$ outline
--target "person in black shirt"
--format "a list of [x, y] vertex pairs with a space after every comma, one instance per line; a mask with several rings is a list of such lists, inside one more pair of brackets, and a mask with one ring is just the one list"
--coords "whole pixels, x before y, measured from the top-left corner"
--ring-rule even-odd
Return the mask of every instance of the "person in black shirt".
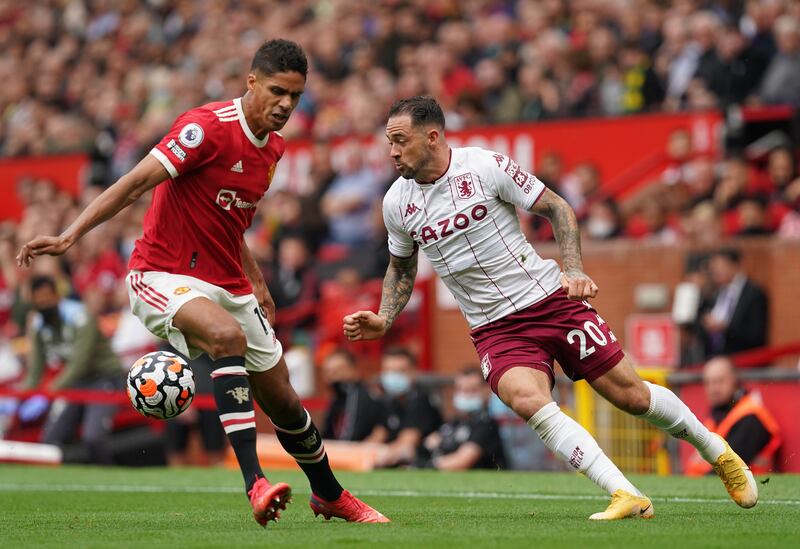
[[326, 357], [322, 365], [323, 375], [332, 392], [332, 397], [327, 411], [322, 433], [323, 438], [336, 440], [357, 441], [365, 440], [373, 432], [381, 413], [380, 407], [360, 378], [355, 358], [350, 352], [344, 349], [336, 349]]
[[424, 437], [435, 431], [442, 424], [440, 410], [433, 403], [429, 394], [416, 383], [416, 357], [404, 348], [390, 348], [384, 352], [381, 362], [381, 385], [385, 394], [381, 402], [383, 410], [380, 421], [369, 440], [388, 443], [375, 462], [377, 467], [388, 467], [409, 464], [415, 459], [417, 449]]
[[436, 431], [425, 438], [417, 457], [417, 465], [421, 467], [429, 467], [441, 470], [464, 470], [476, 468], [499, 469], [506, 467], [498, 426], [494, 419], [488, 415], [487, 406], [489, 394], [488, 387], [483, 380], [481, 371], [476, 368], [467, 368], [456, 377], [454, 383], [453, 404], [457, 415], [450, 421], [444, 424]]

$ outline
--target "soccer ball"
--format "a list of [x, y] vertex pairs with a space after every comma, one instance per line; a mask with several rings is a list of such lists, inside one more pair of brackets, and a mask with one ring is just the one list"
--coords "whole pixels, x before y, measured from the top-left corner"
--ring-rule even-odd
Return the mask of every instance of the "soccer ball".
[[127, 378], [127, 392], [134, 408], [144, 416], [160, 419], [169, 419], [177, 416], [188, 408], [195, 393], [195, 384], [192, 371], [185, 360], [179, 356], [170, 352], [156, 351], [144, 355], [132, 365]]

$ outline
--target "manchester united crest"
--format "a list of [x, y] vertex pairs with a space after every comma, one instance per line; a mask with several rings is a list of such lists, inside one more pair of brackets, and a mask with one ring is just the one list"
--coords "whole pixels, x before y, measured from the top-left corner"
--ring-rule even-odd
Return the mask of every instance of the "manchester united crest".
[[451, 183], [454, 187], [456, 193], [459, 199], [469, 199], [475, 195], [475, 186], [470, 173], [460, 175], [456, 176], [451, 179]]

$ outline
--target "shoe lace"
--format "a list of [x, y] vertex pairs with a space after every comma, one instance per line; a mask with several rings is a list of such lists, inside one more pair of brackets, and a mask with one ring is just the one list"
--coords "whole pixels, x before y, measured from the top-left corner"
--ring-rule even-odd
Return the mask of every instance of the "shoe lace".
[[735, 458], [731, 457], [724, 457], [714, 468], [718, 474], [721, 470], [725, 475], [720, 475], [726, 487], [733, 490], [737, 490], [743, 487], [747, 482], [747, 481], [744, 471]]

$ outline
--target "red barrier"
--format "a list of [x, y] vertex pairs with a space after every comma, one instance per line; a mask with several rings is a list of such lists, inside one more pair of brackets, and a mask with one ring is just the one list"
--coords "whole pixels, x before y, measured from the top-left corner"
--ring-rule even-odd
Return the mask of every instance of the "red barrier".
[[759, 122], [789, 120], [794, 116], [795, 109], [787, 105], [773, 105], [775, 106], [742, 107], [742, 119], [746, 122]]
[[[780, 345], [755, 349], [734, 354], [729, 357], [736, 367], [745, 368], [761, 367], [769, 364], [782, 357], [796, 355], [800, 354], [800, 341], [796, 341]], [[681, 370], [684, 371], [696, 371], [703, 369], [704, 363], [696, 363]]]

